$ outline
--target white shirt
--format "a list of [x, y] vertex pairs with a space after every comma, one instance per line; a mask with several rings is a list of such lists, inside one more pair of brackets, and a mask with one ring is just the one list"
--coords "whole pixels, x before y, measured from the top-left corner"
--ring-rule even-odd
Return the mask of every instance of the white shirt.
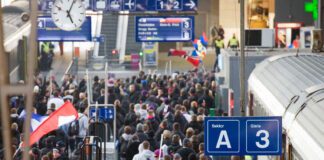
[[137, 154], [133, 157], [133, 160], [154, 160], [155, 158], [154, 152], [153, 152], [149, 150], [143, 150], [141, 153]]
[[55, 109], [57, 109], [65, 104], [64, 103], [64, 102], [62, 98], [61, 98], [53, 97], [55, 98], [50, 98], [47, 104], [47, 108], [50, 109], [51, 108], [51, 104], [54, 103], [55, 105]]
[[183, 113], [183, 115], [189, 124], [190, 121], [191, 123], [191, 115], [190, 115], [187, 113]]

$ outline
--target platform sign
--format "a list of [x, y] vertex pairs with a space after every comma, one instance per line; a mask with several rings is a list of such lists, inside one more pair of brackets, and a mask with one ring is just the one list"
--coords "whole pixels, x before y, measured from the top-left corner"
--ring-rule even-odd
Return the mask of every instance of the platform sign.
[[190, 16], [186, 17], [136, 17], [136, 41], [139, 42], [171, 42], [188, 41], [192, 41], [194, 38], [194, 18], [193, 16]]
[[205, 154], [208, 155], [220, 156], [221, 155], [237, 155], [241, 156], [246, 155], [281, 155], [282, 149], [282, 117], [205, 117]]
[[97, 107], [90, 107], [89, 110], [89, 116], [90, 118], [94, 118], [96, 117], [100, 120], [102, 120], [106, 122], [114, 119], [114, 108], [112, 107], [106, 107], [100, 106], [100, 103], [97, 109], [95, 108]]
[[[224, 120], [221, 122], [217, 120], [210, 120], [207, 124], [208, 128], [210, 126], [205, 133], [209, 133], [206, 135], [213, 135], [211, 136], [207, 136], [207, 141], [204, 142], [209, 142], [211, 143], [207, 144], [208, 148], [207, 149], [209, 153], [218, 154], [223, 154], [227, 153], [234, 154], [238, 154], [240, 151], [240, 121], [238, 120]], [[218, 137], [217, 140], [213, 138]]]
[[197, 11], [198, 9], [198, 0], [147, 0], [147, 6], [146, 10], [149, 11]]
[[83, 24], [79, 29], [72, 31], [65, 31], [58, 28], [54, 23], [51, 17], [46, 16], [43, 17], [38, 17], [37, 22], [38, 27], [37, 30], [38, 37], [37, 38], [38, 41], [90, 41], [92, 40], [91, 31], [91, 17], [86, 17], [86, 19]]
[[156, 11], [172, 11], [172, 10], [174, 11], [183, 10], [183, 0], [176, 0], [172, 1], [166, 0], [157, 0], [156, 3]]

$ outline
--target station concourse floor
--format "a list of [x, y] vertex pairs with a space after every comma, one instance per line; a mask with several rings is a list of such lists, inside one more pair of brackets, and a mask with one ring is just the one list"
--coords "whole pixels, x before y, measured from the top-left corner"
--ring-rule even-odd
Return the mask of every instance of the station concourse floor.
[[54, 76], [55, 79], [60, 86], [62, 79], [72, 60], [72, 55], [68, 54], [66, 54], [60, 55], [60, 54], [56, 52], [54, 55], [53, 59], [52, 68], [50, 71], [41, 71], [41, 73], [42, 75], [47, 77], [52, 76]]

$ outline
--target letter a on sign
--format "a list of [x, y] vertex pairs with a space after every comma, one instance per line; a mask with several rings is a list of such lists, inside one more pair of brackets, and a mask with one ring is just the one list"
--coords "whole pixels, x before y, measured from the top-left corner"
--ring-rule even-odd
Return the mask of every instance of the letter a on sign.
[[[227, 148], [232, 148], [229, 140], [228, 135], [226, 130], [222, 130], [220, 133], [216, 146], [216, 148], [220, 148], [221, 145], [226, 145]], [[223, 140], [224, 138], [224, 142]]]

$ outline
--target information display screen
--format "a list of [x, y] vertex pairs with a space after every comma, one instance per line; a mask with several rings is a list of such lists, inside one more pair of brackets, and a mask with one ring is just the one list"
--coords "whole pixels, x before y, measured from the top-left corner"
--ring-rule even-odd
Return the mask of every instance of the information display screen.
[[86, 19], [80, 28], [76, 30], [72, 31], [65, 31], [58, 28], [54, 23], [51, 17], [47, 16], [42, 16], [44, 17], [38, 17], [37, 22], [38, 27], [37, 30], [37, 40], [40, 41], [90, 41], [92, 40], [91, 31], [91, 17], [86, 17]]
[[139, 42], [171, 42], [188, 41], [192, 41], [194, 38], [194, 18], [193, 16], [190, 16], [186, 17], [136, 17], [136, 41]]

